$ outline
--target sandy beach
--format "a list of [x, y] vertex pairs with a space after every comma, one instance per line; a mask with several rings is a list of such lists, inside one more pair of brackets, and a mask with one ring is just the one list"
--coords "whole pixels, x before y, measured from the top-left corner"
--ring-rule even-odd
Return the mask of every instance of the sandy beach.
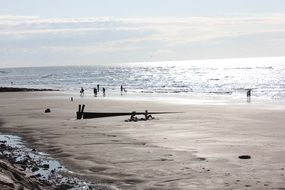
[[[285, 149], [283, 145], [285, 137], [284, 125], [285, 121], [285, 106], [276, 105], [251, 103], [234, 103], [218, 104], [212, 103], [190, 104], [181, 104], [141, 100], [127, 100], [121, 99], [74, 97], [74, 101], [70, 102], [70, 95], [62, 92], [2, 92], [0, 96], [0, 116], [4, 123], [0, 130], [2, 133], [19, 135], [32, 147], [49, 154], [60, 161], [63, 165], [75, 174], [90, 181], [111, 184], [123, 189], [248, 189], [281, 189], [285, 187]], [[148, 111], [166, 111], [183, 112], [174, 114], [155, 115], [156, 119], [147, 121], [125, 122], [126, 116], [80, 120], [76, 120], [76, 113], [79, 104], [86, 104], [85, 111], [115, 112]], [[250, 155], [252, 159], [239, 159], [239, 155]], [[44, 113], [45, 108], [51, 108], [51, 113]]]

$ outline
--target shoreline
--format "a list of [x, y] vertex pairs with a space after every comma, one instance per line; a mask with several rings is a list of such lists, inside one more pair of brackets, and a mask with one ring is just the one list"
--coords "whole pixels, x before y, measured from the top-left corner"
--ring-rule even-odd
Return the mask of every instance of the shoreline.
[[[277, 145], [282, 144], [285, 135], [282, 129], [284, 121], [284, 109], [275, 109], [275, 105], [233, 104], [218, 105], [212, 104], [168, 104], [164, 102], [150, 101], [132, 101], [103, 99], [77, 98], [71, 103], [70, 96], [63, 92], [27, 92], [25, 93], [1, 93], [1, 116], [7, 122], [0, 130], [23, 136], [27, 142], [41, 151], [49, 153], [77, 175], [93, 182], [101, 182], [109, 184], [114, 184], [123, 189], [199, 189], [203, 188], [226, 189], [238, 189], [249, 187], [254, 189], [267, 188], [279, 188], [284, 186], [283, 177], [284, 160], [282, 156], [285, 152], [284, 148]], [[125, 117], [121, 117], [81, 120], [75, 120], [78, 104], [85, 103], [87, 111], [142, 111], [146, 109], [150, 111], [180, 111], [184, 113], [169, 115], [158, 115], [157, 120], [124, 123]], [[238, 156], [249, 153], [253, 158], [246, 161], [239, 160]], [[51, 108], [51, 113], [47, 114], [43, 112], [46, 107]]]
[[[266, 97], [261, 97], [252, 95], [250, 102], [247, 102], [246, 92], [245, 91], [244, 96], [238, 95], [218, 93], [193, 93], [189, 94], [179, 93], [163, 93], [159, 94], [155, 93], [127, 93], [120, 94], [119, 90], [111, 90], [111, 93], [104, 96], [101, 94], [94, 98], [93, 91], [89, 89], [87, 92], [86, 90], [84, 98], [91, 99], [97, 98], [98, 99], [105, 98], [103, 99], [130, 101], [149, 101], [163, 103], [182, 104], [190, 104], [188, 105], [197, 104], [195, 105], [204, 104], [211, 104], [215, 105], [222, 104], [253, 104], [266, 105], [271, 106], [271, 105], [283, 107], [285, 108], [285, 99], [277, 99]], [[45, 92], [53, 94], [54, 98], [54, 92], [59, 92], [56, 98], [63, 97], [69, 95], [69, 96], [77, 99], [81, 98], [78, 92], [74, 90], [70, 90], [54, 88], [40, 88], [20, 87], [16, 87], [9, 86], [5, 87], [0, 87], [0, 93], [15, 92]]]
[[79, 179], [78, 177], [73, 175], [71, 171], [68, 170], [63, 166], [56, 160], [52, 158], [47, 154], [42, 152], [38, 152], [34, 147], [33, 149], [26, 147], [26, 143], [21, 139], [23, 138], [17, 136], [5, 134], [0, 134], [0, 166], [1, 170], [0, 175], [0, 188], [23, 189], [25, 188], [30, 189], [91, 189], [118, 190], [118, 189], [113, 186], [109, 186], [105, 184], [93, 184], [83, 179]]

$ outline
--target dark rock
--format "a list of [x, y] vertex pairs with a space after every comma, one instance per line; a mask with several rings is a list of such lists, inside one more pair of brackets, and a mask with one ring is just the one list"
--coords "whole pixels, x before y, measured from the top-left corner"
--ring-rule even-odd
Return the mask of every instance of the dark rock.
[[239, 156], [239, 159], [251, 159], [251, 156], [249, 155], [243, 155]]
[[60, 91], [56, 89], [40, 89], [28, 88], [24, 88], [8, 87], [0, 87], [0, 92], [21, 92], [36, 91]]
[[49, 169], [49, 164], [45, 164], [41, 166], [41, 167], [45, 169]]
[[62, 184], [58, 186], [54, 189], [57, 190], [67, 190], [72, 188], [74, 186], [72, 186], [68, 184]]
[[30, 170], [33, 172], [35, 172], [39, 170], [39, 168], [35, 166], [36, 167], [34, 167]]
[[45, 111], [45, 113], [50, 113], [51, 111], [48, 107]]

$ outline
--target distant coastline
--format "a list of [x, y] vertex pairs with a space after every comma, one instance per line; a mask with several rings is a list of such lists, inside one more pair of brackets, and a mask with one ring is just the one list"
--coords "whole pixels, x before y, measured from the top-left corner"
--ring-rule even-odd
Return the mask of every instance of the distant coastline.
[[56, 89], [46, 89], [30, 88], [26, 88], [10, 87], [0, 87], [0, 92], [22, 92], [37, 91], [60, 91]]

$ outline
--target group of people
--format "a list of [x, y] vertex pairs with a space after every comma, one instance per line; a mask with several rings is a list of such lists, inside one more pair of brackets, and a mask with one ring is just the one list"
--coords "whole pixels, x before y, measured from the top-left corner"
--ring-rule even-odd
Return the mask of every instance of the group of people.
[[[100, 86], [98, 83], [97, 87], [93, 88], [93, 92], [95, 97], [97, 97], [97, 93], [98, 94], [100, 90]], [[82, 87], [81, 86], [80, 92], [80, 96], [84, 97], [82, 96], [84, 96], [85, 89]], [[103, 96], [105, 96], [106, 89], [104, 87], [102, 88]]]
[[[101, 85], [97, 84], [97, 87], [93, 88], [93, 92], [95, 97], [97, 97], [98, 94], [100, 90], [100, 86]], [[121, 90], [121, 95], [122, 95], [126, 92], [128, 91], [123, 87], [123, 86], [122, 84], [120, 88]], [[82, 96], [84, 96], [85, 89], [82, 87], [81, 86], [80, 92], [80, 96], [84, 97]], [[106, 90], [103, 86], [102, 91], [104, 97], [106, 94], [105, 95], [106, 91]]]
[[145, 118], [140, 118], [140, 119], [135, 115], [137, 114], [134, 110], [131, 114], [131, 116], [129, 120], [126, 121], [135, 121], [135, 122], [140, 120], [144, 120], [145, 121], [151, 119], [155, 119], [152, 115], [148, 113], [148, 110], [145, 110], [144, 115], [143, 113], [144, 117]]
[[[93, 92], [95, 97], [97, 97], [97, 95], [99, 92], [100, 88], [99, 84], [97, 84], [97, 88], [93, 88]], [[106, 91], [104, 87], [102, 88], [103, 96], [105, 96], [105, 91]]]
[[[94, 88], [93, 89], [94, 96], [97, 97], [97, 93], [98, 94], [100, 90], [100, 86], [101, 85], [97, 84], [97, 89], [96, 87]], [[250, 102], [251, 100], [251, 93], [252, 89], [247, 89], [247, 102]], [[123, 87], [123, 85], [120, 86], [121, 94], [122, 96], [123, 94], [124, 93], [128, 91]], [[81, 86], [80, 92], [80, 96], [84, 97], [82, 96], [84, 96], [84, 91], [86, 90], [82, 87]], [[103, 96], [105, 96], [106, 90], [104, 87], [102, 88]]]

